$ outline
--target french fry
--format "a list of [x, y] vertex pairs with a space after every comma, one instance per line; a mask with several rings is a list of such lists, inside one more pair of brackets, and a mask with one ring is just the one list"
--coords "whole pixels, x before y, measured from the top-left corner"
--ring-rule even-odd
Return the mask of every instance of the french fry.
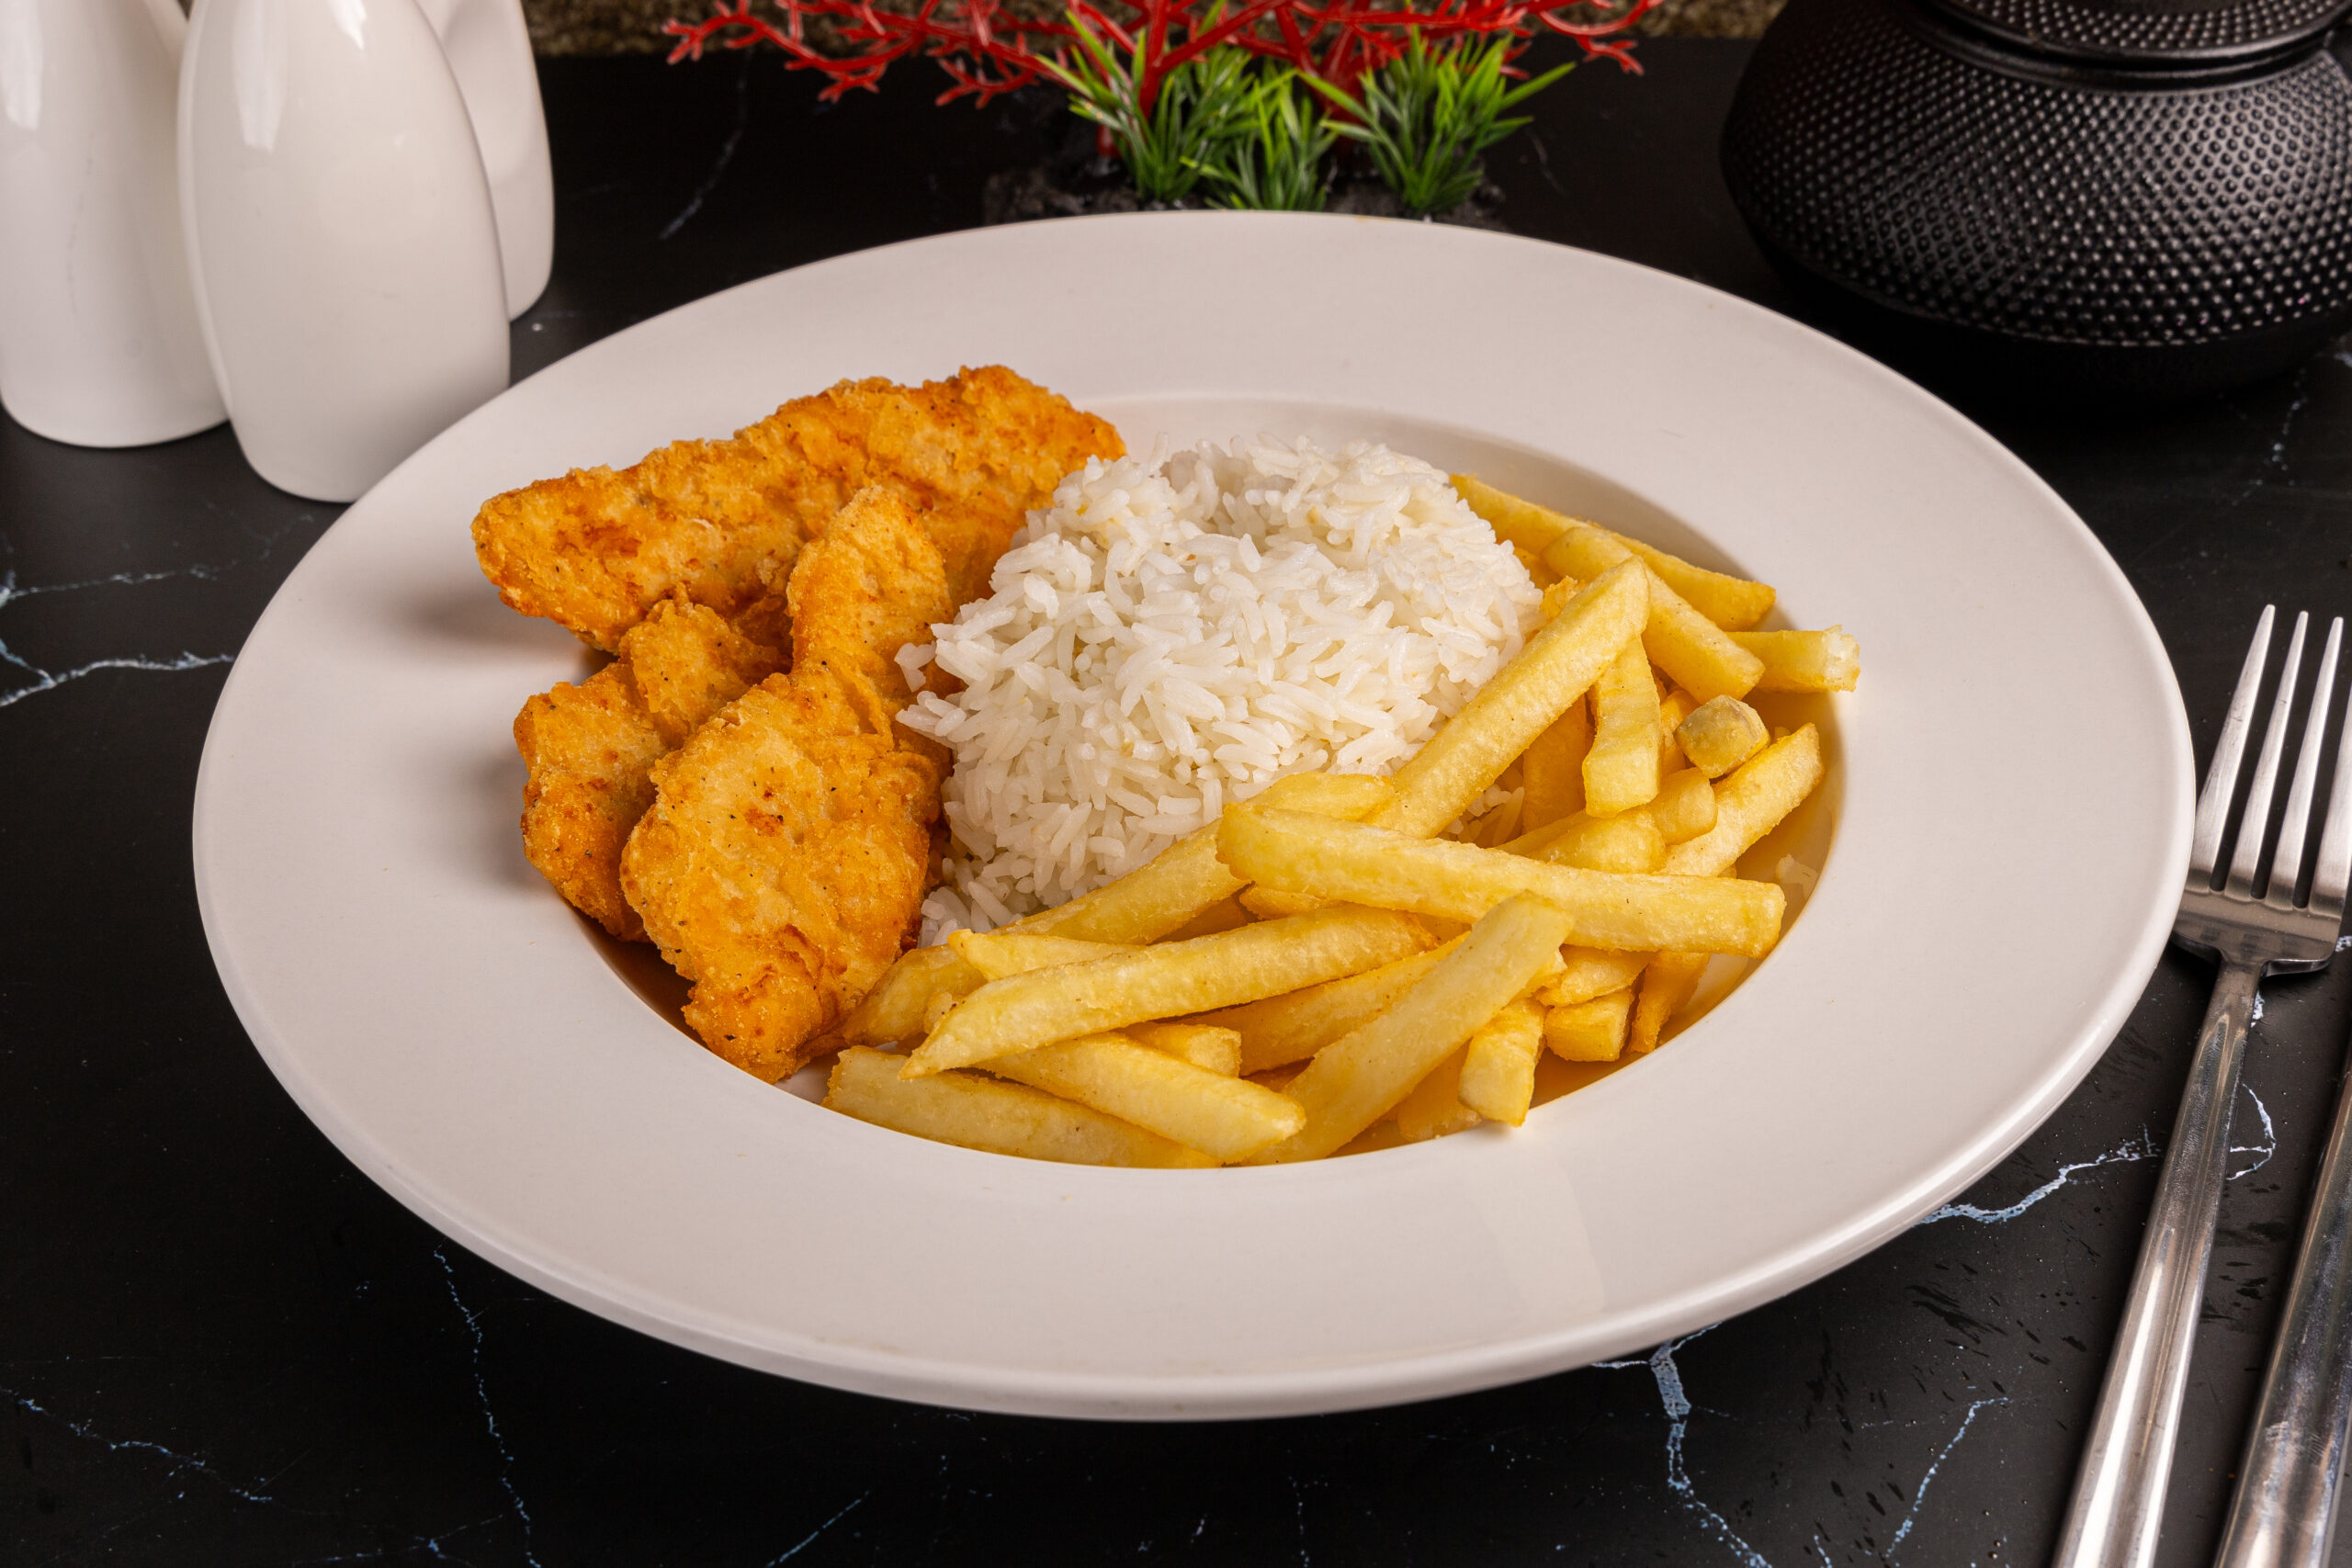
[[1463, 1050], [1457, 1050], [1430, 1070], [1398, 1103], [1394, 1113], [1399, 1135], [1407, 1143], [1419, 1142], [1462, 1131], [1477, 1123], [1480, 1114], [1462, 1102], [1458, 1091], [1464, 1058]]
[[1540, 829], [1584, 809], [1583, 759], [1591, 747], [1592, 732], [1587, 701], [1580, 699], [1571, 703], [1565, 712], [1532, 741], [1521, 758], [1523, 797], [1521, 826], [1523, 831]]
[[875, 987], [845, 1018], [836, 1032], [846, 1044], [890, 1043], [927, 1032], [927, 1012], [935, 993], [959, 998], [985, 983], [986, 977], [944, 945], [907, 951], [886, 972]]
[[[1770, 586], [1704, 569], [1636, 540], [1614, 534], [1610, 536], [1641, 557], [1661, 579], [1704, 615], [1727, 631], [1741, 631], [1754, 626], [1771, 610], [1777, 595]], [[1452, 482], [1476, 513], [1494, 528], [1498, 537], [1540, 557], [1565, 531], [1571, 519], [1494, 489], [1469, 476], [1454, 475]]]
[[[1212, 823], [1178, 841], [1144, 866], [1097, 889], [1003, 928], [1009, 931], [1132, 944], [1158, 942], [1241, 891], [1244, 884], [1231, 875], [1215, 856], [1216, 824]], [[1273, 782], [1255, 800], [1290, 808], [1352, 818], [1368, 815], [1395, 798], [1391, 782], [1365, 775], [1296, 774]]]
[[1242, 1073], [1256, 1074], [1303, 1060], [1377, 1016], [1401, 998], [1460, 942], [1458, 937], [1440, 946], [1362, 973], [1232, 1009], [1202, 1014], [1187, 1021], [1227, 1028], [1239, 1036]]
[[1634, 987], [1655, 955], [1647, 953], [1609, 952], [1571, 946], [1564, 950], [1562, 972], [1544, 982], [1533, 995], [1546, 1008], [1574, 1005]]
[[1320, 1052], [1286, 1090], [1307, 1118], [1303, 1130], [1254, 1157], [1261, 1161], [1283, 1162], [1323, 1156], [1340, 1148], [1394, 1109], [1410, 1089], [1503, 1006], [1515, 998], [1552, 964], [1570, 925], [1565, 911], [1541, 898], [1520, 894], [1498, 904], [1409, 993], [1381, 1016]]
[[1657, 797], [1640, 811], [1657, 825], [1664, 842], [1670, 847], [1711, 830], [1716, 819], [1717, 805], [1710, 776], [1693, 768], [1685, 768], [1667, 775]]
[[1854, 690], [1859, 679], [1859, 644], [1837, 626], [1819, 631], [1740, 632], [1733, 639], [1744, 649], [1760, 660], [1764, 668], [1753, 689], [1769, 692], [1843, 692]]
[[1241, 1036], [1235, 1030], [1184, 1021], [1143, 1022], [1130, 1025], [1124, 1032], [1149, 1048], [1161, 1051], [1193, 1066], [1228, 1077], [1239, 1076], [1241, 1056]]
[[1736, 698], [1718, 697], [1698, 707], [1680, 722], [1676, 733], [1691, 768], [1712, 779], [1726, 774], [1760, 750], [1772, 739], [1763, 720], [1751, 706]]
[[1659, 694], [1641, 643], [1630, 640], [1596, 680], [1592, 692], [1593, 739], [1582, 767], [1587, 812], [1597, 818], [1611, 817], [1654, 799], [1659, 784], [1662, 728]]
[[1551, 580], [1544, 589], [1539, 610], [1540, 620], [1547, 624], [1555, 617], [1586, 584], [1578, 578], [1559, 576], [1547, 566], [1544, 570]]
[[1242, 904], [1240, 894], [1209, 907], [1180, 927], [1165, 934], [1164, 940], [1184, 940], [1196, 936], [1212, 934], [1250, 923], [1256, 916]]
[[[1666, 871], [1674, 874], [1712, 877], [1726, 875], [1743, 854], [1774, 828], [1816, 786], [1824, 773], [1817, 729], [1809, 723], [1759, 752], [1716, 785], [1716, 822], [1707, 833], [1675, 846], [1668, 852]], [[1664, 949], [1702, 951], [1702, 943], [1660, 942]]]
[[1486, 1119], [1521, 1126], [1532, 1102], [1535, 1066], [1544, 1045], [1544, 1010], [1530, 998], [1522, 998], [1505, 1006], [1473, 1033], [1464, 1049], [1457, 1092], [1460, 1102]]
[[[1410, 918], [1388, 911], [1342, 907], [990, 981], [957, 1003], [905, 1063], [910, 1078], [977, 1064], [1044, 1043], [1249, 1002], [1378, 966], [1430, 945], [1427, 931]], [[1695, 949], [1704, 943], [1676, 939], [1649, 944]], [[1327, 824], [1330, 819], [1291, 811], [1283, 817]], [[1235, 810], [1227, 819], [1255, 815]]]
[[1615, 1061], [1623, 1055], [1629, 1032], [1629, 1021], [1635, 1001], [1632, 987], [1623, 987], [1592, 998], [1552, 1007], [1544, 1015], [1544, 1042], [1555, 1055], [1571, 1062]]
[[1664, 1026], [1692, 999], [1709, 962], [1709, 955], [1683, 953], [1661, 953], [1645, 971], [1636, 991], [1636, 999], [1626, 1041], [1626, 1050], [1637, 1055], [1645, 1054], [1657, 1048]]
[[[1648, 658], [1680, 684], [1703, 699], [1717, 694], [1744, 695], [1762, 674], [1762, 660], [1740, 647], [1732, 637], [1688, 604], [1644, 563], [1649, 589], [1649, 612], [1641, 635]], [[1571, 520], [1569, 530], [1544, 552], [1547, 563], [1568, 575], [1590, 577], [1640, 557], [1605, 530]]]
[[825, 1106], [869, 1122], [922, 1137], [995, 1153], [1075, 1164], [1179, 1168], [1214, 1168], [1215, 1157], [1101, 1112], [1033, 1089], [970, 1073], [949, 1073], [910, 1082], [899, 1077], [899, 1056], [856, 1045], [842, 1051], [830, 1078]]
[[1501, 847], [1508, 851], [1558, 864], [1593, 870], [1639, 874], [1657, 872], [1663, 865], [1668, 846], [1660, 827], [1645, 807], [1615, 817], [1596, 818], [1581, 813], [1538, 833], [1528, 835]]
[[990, 1059], [986, 1071], [1093, 1109], [1227, 1162], [1242, 1158], [1300, 1130], [1305, 1117], [1295, 1102], [1257, 1084], [1203, 1069], [1116, 1032], [1090, 1035]]
[[[1472, 922], [1516, 893], [1533, 893], [1557, 905], [1567, 914], [1569, 940], [1580, 945], [1615, 950], [1721, 952], [1753, 956], [1769, 950], [1779, 931], [1786, 897], [1777, 885], [1700, 875], [1642, 875], [1589, 871], [1441, 840], [1421, 840], [1364, 825], [1276, 810], [1228, 811], [1220, 833], [1219, 851], [1238, 874], [1283, 891]], [[985, 987], [950, 1015], [945, 1029], [989, 991]]]
[[1659, 765], [1662, 778], [1690, 765], [1679, 740], [1678, 728], [1701, 704], [1690, 694], [1677, 686], [1660, 700], [1660, 719], [1663, 732]]
[[947, 945], [987, 980], [1137, 950], [1136, 944], [1107, 943], [1007, 929], [987, 933], [958, 931], [950, 935]]
[[1397, 798], [1363, 819], [1420, 838], [1433, 835], [1459, 818], [1596, 679], [1605, 666], [1639, 629], [1646, 614], [1646, 578], [1638, 565], [1600, 575], [1391, 777]]

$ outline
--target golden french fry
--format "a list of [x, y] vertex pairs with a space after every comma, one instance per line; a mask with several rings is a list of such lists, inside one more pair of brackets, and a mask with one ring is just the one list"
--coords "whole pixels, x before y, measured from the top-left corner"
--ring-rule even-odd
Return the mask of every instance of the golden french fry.
[[1218, 1164], [1213, 1156], [1098, 1111], [1038, 1090], [971, 1073], [948, 1073], [910, 1082], [899, 1076], [900, 1057], [859, 1045], [843, 1050], [831, 1076], [825, 1105], [864, 1121], [916, 1135], [979, 1150], [1065, 1163], [1173, 1168], [1207, 1168]]
[[1591, 724], [1586, 700], [1577, 699], [1532, 742], [1521, 760], [1524, 793], [1521, 826], [1523, 831], [1539, 829], [1584, 809], [1583, 760], [1592, 742]]
[[987, 978], [945, 946], [911, 950], [901, 954], [869, 994], [844, 1018], [837, 1032], [845, 1044], [893, 1043], [927, 1032], [928, 1010], [935, 993], [957, 998], [978, 987]]
[[987, 980], [1136, 950], [1135, 944], [1114, 944], [1052, 935], [1041, 935], [1010, 928], [988, 933], [959, 931], [951, 934], [947, 945]]
[[1585, 585], [1584, 581], [1578, 578], [1559, 576], [1545, 565], [1544, 570], [1551, 580], [1544, 589], [1539, 610], [1540, 620], [1547, 624], [1555, 617]]
[[1241, 1057], [1241, 1035], [1233, 1029], [1190, 1021], [1145, 1021], [1128, 1026], [1125, 1032], [1148, 1047], [1163, 1052], [1194, 1066], [1229, 1077], [1239, 1075]]
[[[1745, 630], [1757, 625], [1771, 610], [1777, 595], [1770, 586], [1704, 569], [1623, 535], [1609, 535], [1641, 558], [1664, 581], [1709, 619], [1728, 631]], [[1474, 512], [1492, 526], [1499, 538], [1540, 557], [1576, 520], [1500, 491], [1470, 476], [1454, 475], [1452, 481]]]
[[1184, 940], [1196, 936], [1212, 934], [1250, 923], [1256, 917], [1241, 901], [1241, 895], [1237, 895], [1211, 906], [1181, 926], [1166, 933], [1162, 940]]
[[1601, 575], [1576, 595], [1565, 609], [1391, 777], [1397, 799], [1363, 819], [1420, 838], [1434, 834], [1459, 818], [1596, 679], [1601, 671], [1640, 627], [1646, 613], [1646, 579], [1638, 564]]
[[926, 1035], [937, 1027], [946, 1015], [962, 998], [956, 993], [943, 989], [933, 992], [926, 1004], [923, 1020], [923, 1032]]
[[1691, 768], [1712, 779], [1722, 776], [1747, 761], [1771, 740], [1769, 729], [1756, 710], [1737, 698], [1717, 697], [1698, 707], [1679, 723], [1676, 733]]
[[1499, 540], [1540, 557], [1566, 529], [1569, 518], [1499, 490], [1471, 475], [1453, 474], [1450, 481], [1471, 510], [1489, 525]]
[[1656, 1048], [1665, 1025], [1691, 1000], [1705, 972], [1710, 955], [1686, 953], [1661, 953], [1644, 973], [1638, 987], [1625, 1048], [1634, 1054], [1646, 1054]]
[[[920, 1077], [1069, 1038], [1245, 1003], [1375, 967], [1430, 945], [1427, 931], [1409, 917], [1384, 910], [1343, 907], [989, 981], [956, 1006], [907, 1060], [907, 1076]], [[1648, 944], [1698, 949], [1702, 942], [1677, 940]], [[1312, 823], [1330, 819], [1288, 811], [1281, 815]], [[1237, 810], [1228, 820], [1255, 815]]]
[[1320, 1052], [1286, 1091], [1306, 1115], [1302, 1131], [1256, 1156], [1260, 1161], [1283, 1162], [1324, 1156], [1343, 1145], [1394, 1109], [1408, 1091], [1501, 1008], [1522, 993], [1554, 961], [1570, 925], [1566, 911], [1537, 897], [1520, 895], [1505, 899], [1484, 916], [1456, 948], [1386, 1012]]
[[1464, 1051], [1457, 1092], [1460, 1102], [1485, 1118], [1515, 1126], [1522, 1124], [1532, 1102], [1536, 1060], [1544, 1046], [1544, 1010], [1529, 997], [1507, 1004], [1473, 1033]]
[[1247, 911], [1259, 919], [1273, 919], [1304, 914], [1324, 906], [1325, 900], [1259, 887], [1250, 886], [1238, 896], [1238, 901]]
[[1679, 741], [1678, 728], [1685, 718], [1701, 705], [1690, 694], [1678, 687], [1666, 694], [1660, 701], [1660, 720], [1663, 733], [1659, 766], [1662, 776], [1668, 775], [1688, 766], [1688, 761]]
[[[1533, 893], [1561, 907], [1569, 919], [1569, 939], [1580, 945], [1617, 950], [1720, 952], [1753, 956], [1769, 950], [1778, 932], [1786, 897], [1777, 885], [1701, 875], [1668, 876], [1593, 872], [1442, 840], [1420, 840], [1373, 827], [1277, 810], [1228, 812], [1220, 833], [1220, 852], [1238, 874], [1276, 888], [1351, 903], [1472, 922], [1516, 893]], [[949, 1016], [948, 1028], [990, 989], [983, 987]]]
[[1628, 1035], [1630, 1017], [1634, 1005], [1634, 991], [1629, 985], [1582, 1001], [1554, 1006], [1544, 1014], [1544, 1039], [1547, 1047], [1563, 1059], [1574, 1062], [1616, 1061], [1623, 1054]]
[[1559, 580], [1557, 574], [1544, 562], [1538, 553], [1515, 546], [1513, 552], [1524, 569], [1528, 570], [1532, 581], [1540, 589], [1546, 589]]
[[1507, 850], [1554, 863], [1592, 870], [1638, 874], [1658, 872], [1665, 861], [1667, 843], [1657, 821], [1645, 807], [1611, 818], [1595, 818], [1581, 812], [1541, 833], [1529, 835], [1502, 847]]
[[1533, 998], [1548, 1008], [1574, 1005], [1634, 987], [1655, 955], [1647, 953], [1609, 952], [1571, 946], [1563, 950], [1563, 970], [1539, 986]]
[[[1690, 876], [1721, 876], [1730, 872], [1741, 856], [1775, 827], [1818, 784], [1824, 771], [1817, 729], [1809, 723], [1759, 752], [1716, 785], [1716, 820], [1713, 829], [1668, 850], [1666, 871]], [[1701, 952], [1703, 943], [1660, 942], [1662, 948]]]
[[[1649, 660], [1702, 699], [1718, 694], [1744, 695], [1762, 674], [1762, 659], [1740, 647], [1732, 637], [1688, 604], [1644, 563], [1649, 592], [1649, 610], [1641, 635]], [[1573, 521], [1569, 529], [1544, 552], [1547, 562], [1568, 575], [1588, 576], [1641, 558], [1606, 531]]]
[[[1097, 889], [1005, 927], [1005, 931], [1129, 944], [1158, 942], [1241, 891], [1244, 885], [1216, 860], [1215, 823], [1178, 841], [1144, 866]], [[1277, 780], [1255, 798], [1258, 802], [1351, 818], [1366, 815], [1393, 800], [1396, 790], [1387, 780], [1361, 775], [1298, 774]]]
[[1657, 797], [1639, 811], [1657, 825], [1663, 840], [1669, 847], [1710, 831], [1716, 819], [1717, 805], [1710, 776], [1694, 768], [1684, 768], [1668, 775]]
[[1818, 631], [1742, 632], [1734, 635], [1739, 647], [1761, 660], [1764, 668], [1753, 689], [1769, 692], [1843, 692], [1855, 690], [1859, 676], [1859, 644], [1838, 626]]
[[1479, 1113], [1463, 1103], [1457, 1091], [1464, 1064], [1464, 1051], [1457, 1050], [1430, 1070], [1396, 1105], [1394, 1114], [1400, 1138], [1408, 1143], [1419, 1142], [1462, 1131], [1479, 1122]]
[[1641, 643], [1630, 640], [1598, 678], [1592, 690], [1593, 741], [1582, 765], [1587, 813], [1597, 818], [1611, 817], [1648, 802], [1657, 793], [1660, 776], [1661, 714], [1658, 692]]
[[985, 1070], [1091, 1108], [1226, 1161], [1239, 1159], [1300, 1130], [1305, 1117], [1295, 1102], [1262, 1086], [1203, 1069], [1116, 1032], [1089, 1035], [991, 1059]]
[[1242, 1073], [1252, 1075], [1303, 1060], [1386, 1010], [1460, 943], [1458, 937], [1438, 947], [1351, 976], [1228, 1010], [1203, 1014], [1188, 1021], [1220, 1026], [1239, 1035]]

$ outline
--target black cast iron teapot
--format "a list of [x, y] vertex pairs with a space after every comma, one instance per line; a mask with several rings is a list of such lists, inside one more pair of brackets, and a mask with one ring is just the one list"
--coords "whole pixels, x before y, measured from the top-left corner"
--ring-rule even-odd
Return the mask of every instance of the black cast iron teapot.
[[2352, 327], [2352, 80], [2329, 41], [2351, 0], [1792, 0], [1760, 43], [1725, 124], [1721, 160], [1735, 200], [1762, 245], [1801, 294], [1870, 345], [1899, 360], [1997, 394], [2149, 401], [2208, 392], [2281, 371]]

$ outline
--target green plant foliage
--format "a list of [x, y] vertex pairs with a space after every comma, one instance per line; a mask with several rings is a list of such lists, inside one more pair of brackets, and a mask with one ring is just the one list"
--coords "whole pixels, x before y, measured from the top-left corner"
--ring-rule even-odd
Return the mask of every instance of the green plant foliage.
[[1191, 194], [1228, 143], [1249, 133], [1253, 96], [1249, 51], [1231, 46], [1211, 49], [1165, 73], [1155, 102], [1147, 110], [1140, 101], [1140, 85], [1147, 77], [1144, 40], [1125, 59], [1104, 39], [1074, 17], [1076, 47], [1064, 61], [1050, 66], [1069, 89], [1071, 111], [1106, 127], [1138, 192], [1148, 198], [1172, 203]]
[[1263, 68], [1249, 84], [1244, 124], [1204, 159], [1204, 172], [1215, 205], [1233, 209], [1320, 211], [1326, 204], [1329, 182], [1326, 161], [1339, 137], [1317, 97], [1306, 91], [1295, 68]]
[[1396, 192], [1408, 213], [1421, 217], [1449, 209], [1471, 197], [1485, 175], [1481, 153], [1528, 122], [1527, 118], [1505, 118], [1506, 113], [1557, 81], [1573, 68], [1573, 62], [1512, 86], [1503, 73], [1513, 39], [1497, 36], [1480, 44], [1466, 39], [1431, 48], [1418, 32], [1402, 55], [1363, 78], [1359, 99], [1319, 79], [1309, 84], [1346, 109], [1353, 119], [1332, 122], [1336, 134], [1363, 142], [1384, 183]]

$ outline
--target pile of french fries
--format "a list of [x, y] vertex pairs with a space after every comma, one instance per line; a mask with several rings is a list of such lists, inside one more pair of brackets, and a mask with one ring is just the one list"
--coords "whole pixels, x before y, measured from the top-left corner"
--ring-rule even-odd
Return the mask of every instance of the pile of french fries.
[[[1851, 691], [1859, 675], [1858, 648], [1841, 630], [1755, 632], [1776, 598], [1770, 586], [1726, 576], [1455, 475], [1456, 489], [1544, 585], [1545, 625], [1501, 672], [1390, 778], [1306, 773], [1284, 778], [1123, 879], [1009, 926], [907, 953], [841, 1027], [826, 1105], [876, 1124], [969, 1147], [1057, 1161], [1157, 1168], [1280, 1163], [1341, 1152], [1386, 1120], [1407, 1142], [1527, 1116], [1540, 1053], [1603, 1064], [1656, 1048], [1716, 954], [1761, 957], [1780, 937], [1786, 904], [1780, 885], [1737, 878], [1736, 862], [1809, 795], [1824, 774], [1820, 738], [1810, 723], [1777, 738], [1745, 698], [1752, 693]], [[1497, 784], [1512, 793], [1462, 838], [1444, 837]]]

